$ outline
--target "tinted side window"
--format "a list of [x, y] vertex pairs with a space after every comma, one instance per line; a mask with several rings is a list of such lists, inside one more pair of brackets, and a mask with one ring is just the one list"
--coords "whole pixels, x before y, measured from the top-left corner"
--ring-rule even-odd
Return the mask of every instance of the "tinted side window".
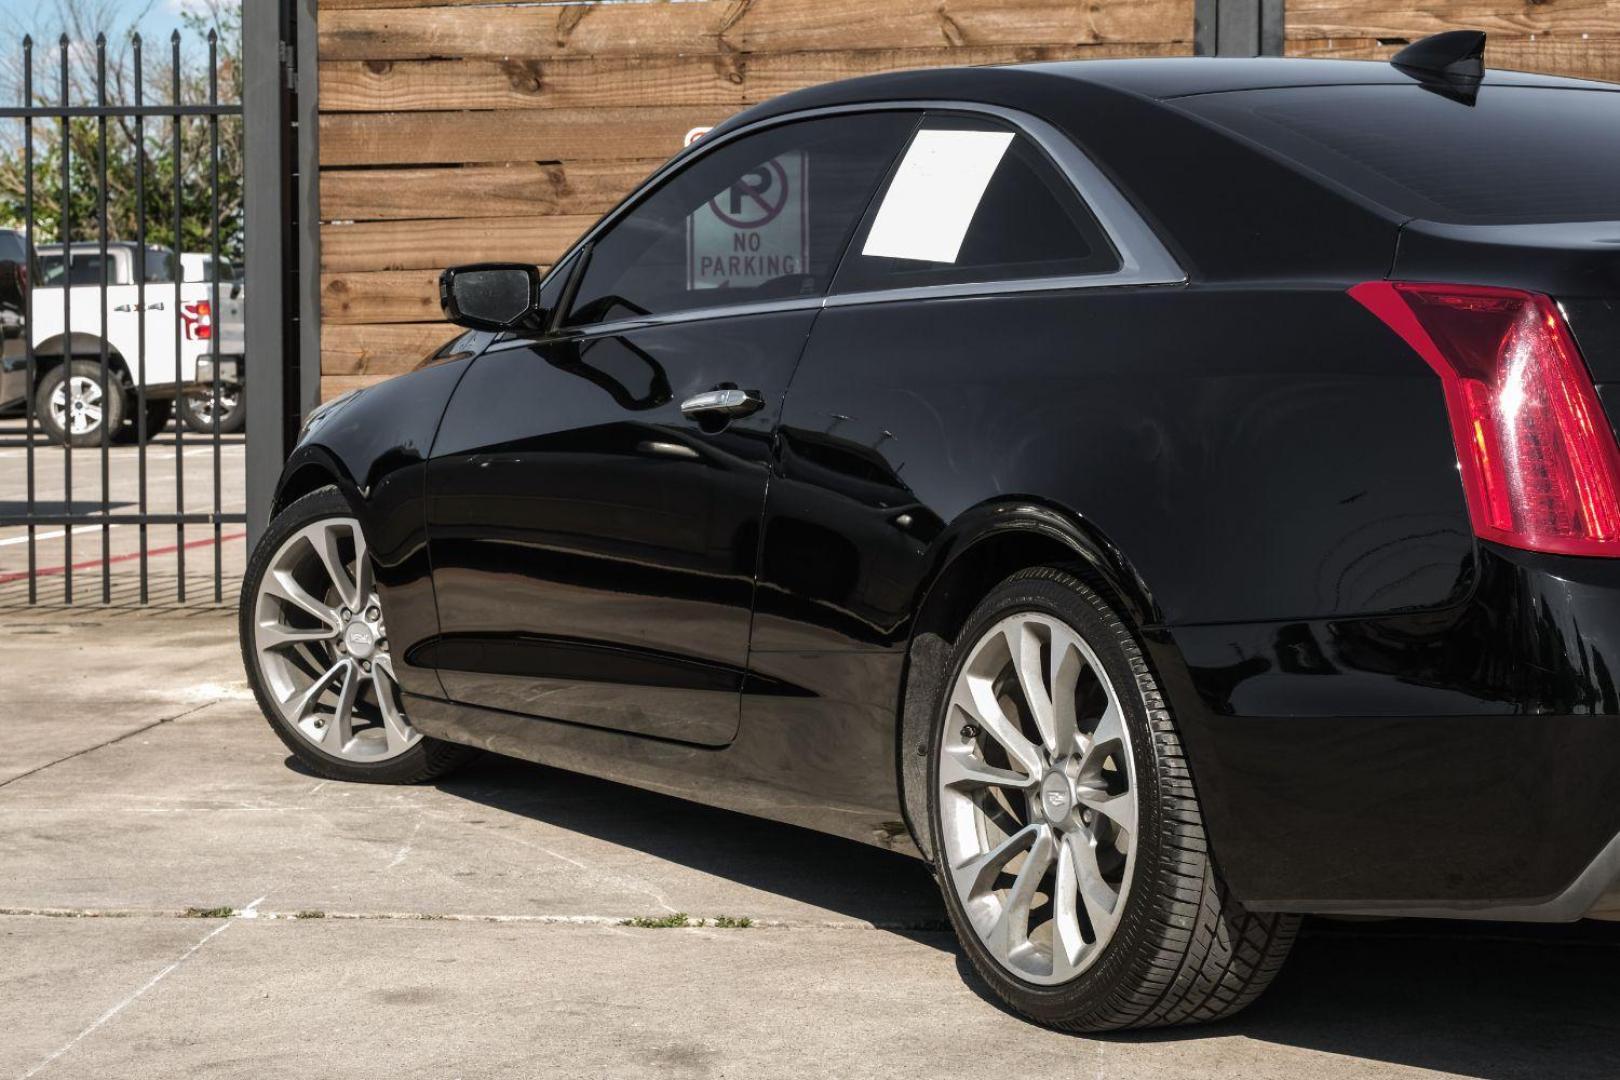
[[[102, 281], [102, 261], [99, 252], [91, 254], [74, 253], [70, 258], [69, 285], [100, 285]], [[113, 280], [110, 276], [109, 281]]]
[[914, 135], [880, 199], [874, 204], [839, 272], [835, 292], [1105, 273], [1119, 269], [1119, 260], [1102, 229], [1058, 169], [1032, 140], [1007, 126], [979, 118], [931, 115]]
[[896, 112], [863, 114], [794, 122], [744, 137], [701, 156], [641, 202], [595, 241], [566, 324], [571, 326], [748, 301], [823, 295], [842, 251], [875, 190], [917, 119], [915, 114]]
[[0, 307], [20, 310], [24, 305], [23, 287], [27, 272], [24, 239], [21, 234], [0, 229]]
[[563, 300], [563, 294], [569, 279], [579, 258], [579, 254], [577, 250], [561, 262], [555, 265], [542, 281], [537, 302], [539, 307], [549, 312], [555, 310]]
[[173, 254], [166, 248], [148, 247], [145, 257], [145, 278], [148, 283], [173, 282]]

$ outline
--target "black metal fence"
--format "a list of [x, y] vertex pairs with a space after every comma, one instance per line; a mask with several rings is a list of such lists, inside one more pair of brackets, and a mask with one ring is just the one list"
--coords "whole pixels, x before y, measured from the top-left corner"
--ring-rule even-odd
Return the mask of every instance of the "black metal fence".
[[[40, 57], [31, 38], [21, 41], [20, 104], [0, 107], [12, 164], [10, 214], [0, 215], [0, 230], [20, 235], [21, 264], [0, 277], [0, 307], [11, 307], [0, 393], [6, 428], [27, 472], [24, 498], [0, 500], [0, 543], [26, 544], [26, 570], [0, 576], [0, 582], [26, 578], [26, 603], [82, 601], [88, 591], [74, 576], [99, 578], [99, 601], [112, 602], [115, 564], [139, 563], [133, 598], [144, 605], [153, 599], [152, 559], [174, 559], [173, 600], [187, 602], [187, 548], [212, 546], [212, 602], [225, 600], [224, 527], [247, 521], [244, 511], [227, 509], [222, 488], [224, 450], [242, 440], [226, 429], [240, 426], [247, 372], [239, 318], [242, 283], [226, 279], [229, 254], [240, 267], [243, 238], [239, 211], [231, 212], [222, 232], [221, 182], [239, 208], [242, 171], [222, 172], [222, 122], [228, 139], [240, 139], [240, 102], [221, 102], [218, 39], [209, 33], [205, 68], [184, 55], [178, 31], [156, 64], [144, 66], [141, 38], [120, 45], [111, 95], [106, 37], [96, 39], [93, 56], [65, 36]], [[99, 560], [74, 563], [74, 534], [99, 533]], [[74, 502], [76, 482], [100, 496]], [[124, 548], [133, 529], [134, 549], [114, 552], [114, 528]], [[173, 416], [172, 443], [162, 431]], [[184, 252], [188, 238], [204, 251]], [[98, 469], [99, 484], [83, 475]]]

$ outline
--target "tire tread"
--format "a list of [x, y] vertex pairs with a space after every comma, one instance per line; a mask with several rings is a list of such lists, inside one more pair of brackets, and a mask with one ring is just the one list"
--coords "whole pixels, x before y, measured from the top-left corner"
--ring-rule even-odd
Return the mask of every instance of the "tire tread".
[[[1114, 648], [1129, 667], [1151, 737], [1157, 815], [1138, 812], [1140, 821], [1157, 820], [1157, 833], [1151, 844], [1138, 843], [1138, 853], [1152, 852], [1152, 868], [1138, 862], [1130, 904], [1145, 898], [1149, 910], [1132, 937], [1117, 937], [1107, 948], [1127, 953], [1116, 984], [1101, 999], [1076, 1000], [1067, 1012], [1061, 1002], [1016, 991], [998, 995], [1025, 1018], [1062, 1030], [1092, 1032], [1213, 1022], [1233, 1016], [1256, 1000], [1279, 971], [1293, 945], [1301, 919], [1293, 914], [1247, 912], [1220, 877], [1209, 847], [1191, 767], [1163, 693], [1131, 628], [1077, 573], [1066, 567], [1037, 567], [1015, 573], [989, 594], [968, 621], [970, 626], [1008, 594], [1033, 583], [1049, 583], [1073, 592], [1080, 602], [1102, 617], [1107, 640], [1090, 644]], [[1008, 979], [973, 941], [965, 951], [979, 973], [993, 987], [1009, 986]], [[947, 896], [947, 909], [964, 943], [973, 932], [960, 915], [953, 897]], [[1138, 777], [1138, 790], [1149, 790]]]

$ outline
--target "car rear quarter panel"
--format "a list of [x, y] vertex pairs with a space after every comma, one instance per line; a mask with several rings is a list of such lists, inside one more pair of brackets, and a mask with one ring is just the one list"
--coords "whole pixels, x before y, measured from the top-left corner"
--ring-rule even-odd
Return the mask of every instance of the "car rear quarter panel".
[[[1210, 774], [1210, 835], [1231, 848], [1239, 892], [1276, 883], [1262, 857], [1278, 851], [1276, 830], [1259, 843], [1244, 833], [1255, 806], [1301, 776], [1284, 726], [1259, 762], [1238, 762], [1223, 748], [1230, 719], [1213, 708], [1204, 691], [1257, 664], [1264, 672], [1272, 639], [1219, 638], [1220, 628], [1382, 616], [1416, 618], [1462, 604], [1474, 586], [1477, 564], [1440, 388], [1434, 373], [1335, 283], [1318, 286], [1202, 285], [1104, 289], [831, 307], [821, 315], [783, 411], [779, 470], [768, 499], [751, 663], [790, 676], [830, 703], [847, 699], [850, 657], [835, 665], [816, 660], [842, 653], [885, 654], [888, 675], [873, 684], [898, 686], [906, 643], [942, 549], [972, 543], [957, 527], [990, 505], [1024, 502], [1051, 507], [1075, 520], [1143, 591], [1144, 637], [1169, 689], [1201, 782]], [[1233, 648], [1189, 662], [1181, 654], [1180, 627], [1213, 627], [1203, 641], [1229, 640]], [[1298, 823], [1302, 835], [1339, 820]]]
[[1468, 588], [1474, 554], [1438, 381], [1420, 359], [1390, 346], [1393, 336], [1338, 288], [1190, 287], [1061, 292], [828, 308], [821, 317], [786, 404], [782, 432], [784, 484], [774, 490], [754, 643], [902, 645], [927, 562], [904, 553], [933, 543], [947, 524], [982, 502], [1021, 497], [1054, 502], [1076, 514], [1126, 556], [1165, 623], [1232, 622], [1422, 610], [1455, 602]]

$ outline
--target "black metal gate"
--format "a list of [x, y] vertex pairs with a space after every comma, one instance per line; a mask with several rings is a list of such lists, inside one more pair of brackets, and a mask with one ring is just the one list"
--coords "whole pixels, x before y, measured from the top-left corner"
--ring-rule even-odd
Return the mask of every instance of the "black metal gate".
[[[243, 284], [226, 278], [228, 265], [242, 266], [241, 169], [222, 171], [222, 151], [241, 138], [241, 102], [221, 101], [218, 35], [208, 32], [204, 67], [184, 55], [178, 30], [168, 41], [166, 93], [150, 93], [140, 36], [131, 37], [109, 86], [108, 40], [98, 36], [92, 59], [65, 36], [41, 57], [30, 38], [22, 40], [21, 104], [0, 109], [20, 171], [20, 219], [9, 237], [22, 256], [12, 265], [0, 258], [0, 314], [9, 311], [0, 393], [2, 457], [20, 450], [26, 480], [20, 501], [11, 487], [0, 494], [0, 605], [10, 595], [29, 604], [83, 600], [87, 591], [74, 575], [92, 577], [100, 603], [113, 602], [116, 566], [123, 598], [150, 603], [156, 584], [174, 601], [226, 599], [225, 544], [242, 539], [247, 513], [224, 491], [225, 463], [246, 452], [239, 429], [246, 391], [246, 355], [239, 317]], [[211, 589], [188, 589], [186, 553], [198, 547], [212, 547]], [[75, 563], [74, 539], [88, 534], [100, 557]], [[173, 587], [154, 580], [154, 563], [172, 564]], [[230, 187], [232, 205], [222, 226], [221, 182]], [[27, 557], [6, 567], [5, 551], [25, 545]], [[95, 494], [76, 503], [76, 485]]]

